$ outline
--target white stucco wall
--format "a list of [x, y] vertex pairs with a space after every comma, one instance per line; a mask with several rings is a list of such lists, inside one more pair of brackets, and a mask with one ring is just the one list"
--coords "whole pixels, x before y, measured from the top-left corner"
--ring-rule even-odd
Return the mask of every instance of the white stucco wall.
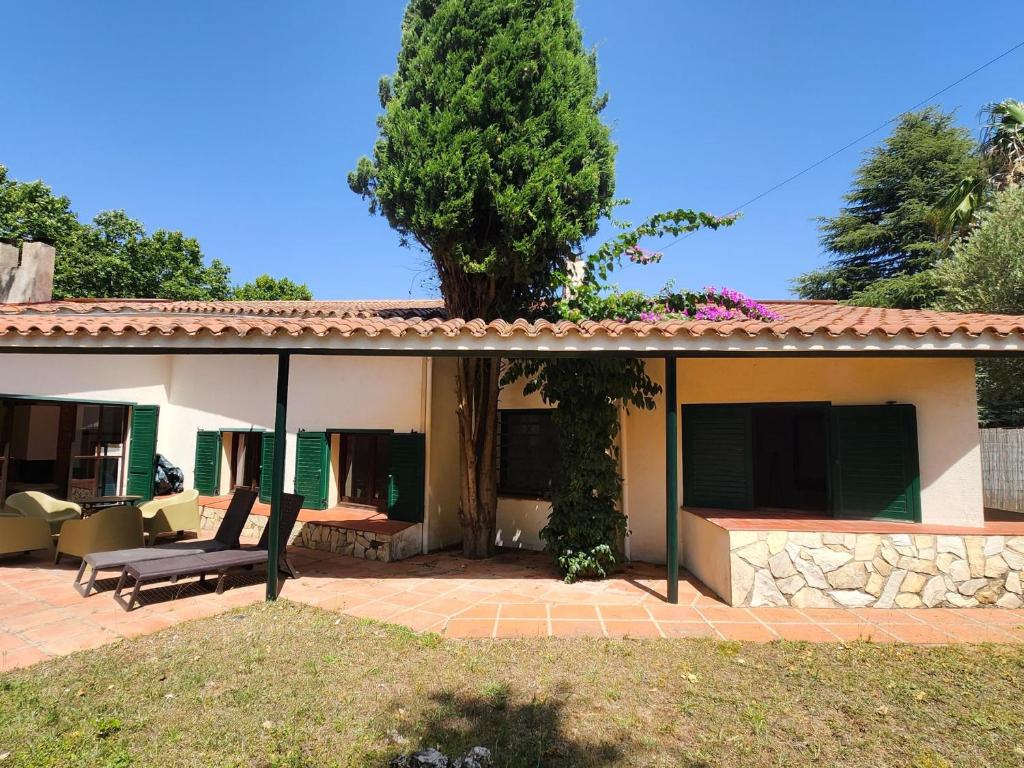
[[[726, 358], [682, 359], [678, 360], [678, 394], [681, 403], [725, 403], [827, 401], [837, 405], [880, 404], [891, 401], [916, 405], [923, 523], [976, 526], [983, 524], [983, 509], [980, 454], [973, 360], [958, 358], [907, 358]], [[631, 535], [631, 558], [663, 563], [665, 555], [664, 490], [664, 415], [660, 398], [657, 411], [632, 411], [627, 420], [626, 473]], [[655, 381], [664, 383], [664, 362], [649, 360], [648, 369]], [[679, 468], [679, 487], [682, 500], [682, 476]]]
[[[293, 487], [296, 434], [299, 430], [352, 429], [393, 429], [400, 432], [424, 431], [422, 404], [423, 366], [421, 358], [384, 357], [292, 356], [290, 369], [285, 469], [285, 489]], [[174, 357], [171, 369], [169, 402], [166, 416], [161, 412], [160, 450], [185, 471], [187, 485], [192, 484], [195, 438], [198, 429], [273, 429], [276, 388], [276, 356], [235, 356], [193, 355]]]
[[157, 355], [80, 355], [12, 354], [0, 354], [0, 394], [5, 394], [116, 402], [134, 402], [165, 406], [170, 376], [170, 357]]
[[[0, 394], [52, 397], [157, 405], [161, 407], [157, 450], [183, 469], [187, 486], [192, 484], [196, 432], [200, 429], [273, 429], [276, 382], [276, 357], [251, 355], [78, 355], [0, 354]], [[404, 432], [424, 429], [423, 393], [424, 367], [422, 358], [326, 356], [294, 356], [291, 361], [285, 487], [291, 489], [294, 479], [295, 434], [299, 429], [354, 428], [385, 428]]]
[[435, 358], [432, 363], [432, 373], [430, 403], [430, 421], [428, 439], [430, 454], [428, 465], [427, 506], [425, 517], [428, 550], [434, 550], [458, 544], [462, 541], [461, 527], [458, 517], [460, 498], [460, 484], [455, 382], [455, 358]]
[[[917, 406], [923, 522], [977, 526], [983, 520], [979, 440], [976, 423], [973, 361], [967, 359], [711, 358], [678, 361], [679, 397], [682, 403], [828, 401], [838, 404], [877, 404], [892, 400]], [[197, 429], [272, 429], [276, 380], [275, 356], [181, 355], [56, 355], [0, 354], [0, 394], [151, 404], [161, 406], [158, 450], [185, 470], [187, 485], [192, 483], [195, 437]], [[462, 538], [458, 522], [458, 461], [453, 358], [435, 358], [429, 398], [424, 389], [426, 366], [422, 358], [293, 356], [290, 386], [285, 488], [293, 487], [295, 431], [331, 428], [391, 428], [399, 431], [422, 430], [430, 423], [427, 501], [429, 547], [434, 548], [457, 543]], [[624, 419], [625, 508], [630, 518], [629, 554], [634, 560], [664, 561], [664, 415], [661, 402], [657, 411], [632, 410]], [[542, 547], [538, 534], [549, 513], [549, 504], [535, 500], [500, 498], [497, 541], [503, 546]], [[515, 384], [502, 390], [500, 408], [544, 408], [539, 396], [524, 397]], [[664, 363], [650, 360], [648, 370], [656, 381], [664, 382]]]

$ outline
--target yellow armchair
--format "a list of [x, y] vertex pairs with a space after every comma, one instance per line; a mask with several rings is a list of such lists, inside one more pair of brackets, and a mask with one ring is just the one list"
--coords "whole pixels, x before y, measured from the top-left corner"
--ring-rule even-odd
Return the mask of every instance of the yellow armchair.
[[146, 502], [139, 505], [143, 520], [145, 533], [150, 544], [154, 542], [157, 536], [164, 534], [177, 534], [187, 530], [199, 531], [200, 523], [198, 501], [199, 491], [192, 489], [175, 495]]
[[78, 520], [69, 520], [63, 523], [58, 540], [55, 556], [55, 563], [65, 554], [81, 558], [89, 553], [140, 547], [144, 546], [143, 522], [141, 512], [137, 507], [129, 505], [120, 505], [103, 509], [86, 518]]
[[48, 524], [43, 520], [33, 517], [28, 517], [17, 515], [0, 514], [0, 554], [12, 554], [45, 549], [52, 553], [53, 547], [53, 537]]
[[64, 521], [81, 518], [81, 506], [72, 502], [57, 499], [38, 491], [26, 491], [12, 494], [5, 502], [6, 506], [13, 509], [23, 516], [41, 519], [48, 523], [51, 533], [58, 533]]

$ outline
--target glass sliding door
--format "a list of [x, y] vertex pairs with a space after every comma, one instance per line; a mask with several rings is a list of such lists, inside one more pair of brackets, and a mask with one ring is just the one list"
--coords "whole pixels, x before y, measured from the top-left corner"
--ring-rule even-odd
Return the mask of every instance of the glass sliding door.
[[68, 483], [68, 499], [74, 500], [91, 496], [117, 494], [121, 486], [124, 467], [126, 428], [128, 408], [120, 405], [79, 404], [75, 409], [73, 425], [70, 436], [70, 473]]

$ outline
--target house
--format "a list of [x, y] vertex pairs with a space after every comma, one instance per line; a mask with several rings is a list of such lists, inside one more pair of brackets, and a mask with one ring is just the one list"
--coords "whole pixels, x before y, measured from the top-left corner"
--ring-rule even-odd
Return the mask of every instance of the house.
[[[779, 321], [545, 322], [448, 319], [438, 301], [176, 302], [157, 300], [78, 300], [0, 305], [0, 496], [34, 487], [69, 497], [100, 492], [151, 493], [155, 452], [181, 467], [206, 500], [206, 524], [214, 526], [225, 496], [238, 486], [256, 487], [269, 502], [278, 404], [286, 404], [283, 486], [305, 495], [307, 508], [295, 533], [302, 544], [365, 557], [397, 559], [459, 543], [454, 361], [462, 356], [611, 355], [640, 357], [663, 390], [653, 411], [622, 410], [620, 442], [629, 559], [669, 564], [670, 583], [681, 564], [732, 605], [863, 606], [1021, 605], [1024, 524], [1010, 519], [987, 519], [983, 507], [973, 359], [1024, 353], [1024, 317], [868, 309], [823, 302], [768, 302]], [[501, 396], [500, 492], [497, 543], [504, 547], [539, 548], [556, 453], [547, 405], [511, 386]]]

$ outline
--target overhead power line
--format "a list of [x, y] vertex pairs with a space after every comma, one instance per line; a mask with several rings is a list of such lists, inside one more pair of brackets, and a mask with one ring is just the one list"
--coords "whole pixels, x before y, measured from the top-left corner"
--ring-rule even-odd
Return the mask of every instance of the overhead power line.
[[[920, 101], [894, 115], [882, 123], [772, 186], [729, 211], [726, 215], [735, 214], [802, 176], [896, 122], [903, 114], [913, 111], [929, 103], [946, 92], [953, 88], [1024, 46], [1024, 41], [1021, 41]], [[658, 250], [663, 251], [693, 235], [695, 230], [677, 238]]]

